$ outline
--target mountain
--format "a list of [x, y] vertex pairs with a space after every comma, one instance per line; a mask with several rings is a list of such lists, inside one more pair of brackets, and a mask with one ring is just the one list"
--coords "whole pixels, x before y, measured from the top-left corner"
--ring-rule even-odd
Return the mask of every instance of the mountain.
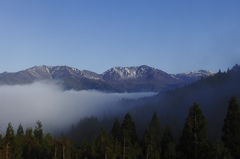
[[114, 82], [115, 83], [125, 81], [140, 81], [144, 82], [155, 81], [172, 84], [178, 83], [182, 80], [183, 82], [187, 81], [189, 82], [193, 82], [201, 78], [202, 76], [205, 77], [215, 74], [216, 73], [205, 70], [202, 70], [184, 73], [176, 74], [177, 75], [169, 74], [167, 73], [158, 69], [154, 68], [144, 65], [136, 67], [114, 67], [109, 70], [108, 70], [102, 74], [102, 78], [106, 81]]
[[66, 66], [57, 66], [53, 67], [49, 66], [42, 66], [36, 67], [36, 66], [34, 67], [26, 70], [37, 79], [42, 79], [40, 78], [47, 79], [60, 79], [66, 77], [72, 77], [70, 76], [76, 77], [92, 79], [101, 79], [101, 76], [93, 72], [85, 70], [81, 71], [75, 68], [70, 67]]
[[203, 76], [206, 77], [214, 74], [213, 72], [202, 70], [192, 72], [177, 74], [169, 74], [161, 70], [144, 65], [140, 66], [132, 67], [114, 67], [100, 74], [85, 70], [80, 70], [67, 66], [37, 66], [21, 71], [15, 73], [11, 73], [5, 72], [0, 74], [0, 84], [24, 84], [31, 83], [37, 80], [61, 80], [66, 89], [74, 89], [78, 90], [87, 89], [94, 89], [106, 91], [123, 92], [151, 91], [158, 91], [165, 90], [181, 86], [187, 83], [193, 82], [199, 79]]
[[[176, 142], [178, 142], [179, 138], [182, 134], [182, 129], [183, 127], [189, 112], [189, 108], [196, 102], [201, 110], [207, 121], [207, 135], [209, 141], [216, 141], [221, 140], [222, 133], [222, 129], [226, 116], [229, 103], [228, 102], [232, 96], [236, 96], [239, 104], [240, 96], [240, 65], [236, 65], [225, 73], [220, 71], [208, 77], [207, 75], [212, 72], [202, 70], [174, 75], [172, 77], [185, 79], [194, 77], [200, 79], [195, 82], [183, 86], [183, 87], [172, 90], [160, 92], [154, 96], [142, 98], [136, 100], [128, 99], [123, 99], [113, 103], [108, 103], [110, 107], [117, 108], [124, 107], [132, 108], [126, 112], [108, 113], [106, 118], [103, 121], [104, 127], [110, 132], [114, 121], [118, 116], [118, 119], [122, 120], [127, 112], [131, 114], [132, 118], [135, 122], [136, 127], [138, 128], [137, 132], [139, 137], [143, 137], [146, 130], [150, 123], [150, 120], [145, 119], [150, 119], [155, 111], [159, 118], [162, 130], [167, 126], [169, 127]], [[142, 78], [142, 76], [135, 76], [134, 71], [139, 69], [138, 67], [126, 68], [116, 67], [105, 72], [110, 75], [118, 78], [118, 81]], [[88, 133], [81, 130], [89, 130], [85, 127], [87, 120], [87, 118], [80, 120], [80, 121], [73, 130], [72, 134], [76, 134], [74, 137], [83, 141], [83, 135], [78, 135], [81, 133]], [[151, 69], [144, 66], [145, 70]], [[206, 75], [207, 77], [201, 78], [202, 75]], [[114, 78], [112, 78], [113, 82]]]
[[180, 79], [184, 81], [187, 81], [192, 82], [196, 81], [202, 77], [206, 77], [212, 75], [216, 74], [215, 73], [207, 70], [197, 70], [199, 71], [195, 71], [184, 73], [176, 74], [175, 77], [176, 78]]
[[[206, 118], [208, 135], [210, 140], [217, 140], [221, 139], [224, 120], [225, 119], [229, 103], [228, 102], [232, 96], [236, 96], [238, 104], [240, 100], [240, 65], [236, 65], [226, 72], [219, 72], [211, 76], [206, 77], [180, 88], [173, 90], [160, 93], [156, 96], [158, 102], [157, 104], [149, 105], [148, 106], [149, 111], [152, 110], [152, 112], [156, 111], [164, 117], [161, 118], [168, 118], [167, 115], [176, 117], [178, 122], [184, 122], [186, 118], [189, 111], [189, 107], [193, 105], [194, 102], [197, 102], [203, 113]], [[146, 110], [144, 106], [140, 109], [139, 105], [135, 114], [138, 114], [142, 111], [144, 115], [147, 114]], [[176, 123], [172, 124], [166, 123], [166, 125], [170, 125], [170, 126], [173, 131], [176, 127]], [[179, 130], [175, 130], [176, 133]], [[150, 99], [153, 101], [155, 99]]]
[[[239, 104], [240, 96], [240, 65], [235, 65], [234, 67], [226, 72], [219, 72], [207, 77], [201, 78], [197, 81], [186, 85], [180, 88], [177, 88], [173, 90], [165, 91], [161, 92], [154, 96], [142, 98], [135, 100], [127, 99], [119, 100], [118, 102], [110, 103], [108, 105], [114, 108], [126, 107], [133, 108], [127, 111], [132, 115], [132, 117], [138, 129], [138, 136], [143, 136], [146, 130], [150, 123], [150, 120], [145, 119], [150, 119], [155, 111], [158, 116], [161, 123], [161, 128], [165, 128], [165, 126], [169, 126], [176, 142], [178, 142], [179, 138], [182, 134], [182, 129], [188, 115], [189, 109], [195, 101], [198, 105], [206, 119], [207, 123], [207, 132], [209, 141], [221, 140], [222, 133], [222, 129], [227, 112], [228, 107], [229, 103], [228, 102], [232, 96], [236, 96]], [[115, 118], [117, 117], [122, 120], [126, 112], [119, 112], [116, 114], [110, 112], [107, 116], [109, 120], [104, 122], [112, 126], [107, 130], [110, 132]], [[209, 72], [199, 70], [201, 71], [179, 74], [183, 77], [185, 76], [186, 78], [194, 76], [199, 76], [203, 73], [207, 73]], [[103, 126], [107, 129], [107, 124]], [[77, 124], [77, 127], [82, 124], [79, 122], [81, 124]], [[81, 126], [81, 130], [83, 129]], [[74, 129], [77, 130], [78, 128]]]
[[147, 82], [156, 81], [162, 83], [174, 83], [178, 80], [176, 78], [169, 74], [160, 70], [148, 66], [142, 65], [144, 66], [132, 67], [115, 67], [108, 70], [102, 74], [103, 79], [110, 82], [117, 83], [124, 81], [127, 82], [125, 81], [131, 82], [129, 81], [140, 82]]

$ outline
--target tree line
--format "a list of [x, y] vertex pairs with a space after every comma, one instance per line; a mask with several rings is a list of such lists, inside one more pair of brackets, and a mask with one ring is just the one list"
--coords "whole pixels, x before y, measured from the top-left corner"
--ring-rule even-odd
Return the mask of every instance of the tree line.
[[240, 112], [236, 97], [232, 97], [229, 101], [228, 108], [222, 129], [223, 134], [220, 141], [214, 142], [209, 141], [206, 133], [207, 129], [206, 127], [207, 123], [203, 114], [197, 103], [195, 101], [192, 107], [190, 107], [188, 115], [186, 119], [179, 142], [174, 142], [172, 134], [169, 126], [166, 126], [163, 132], [161, 132], [161, 125], [156, 112], [153, 115], [149, 126], [141, 139], [137, 136], [135, 124], [130, 113], [126, 114], [121, 124], [117, 117], [114, 122], [110, 133], [107, 133], [103, 126], [97, 135], [89, 141], [86, 140], [79, 144], [71, 140], [66, 136], [62, 134], [60, 137], [53, 137], [50, 133], [46, 134], [43, 133], [42, 123], [38, 120], [34, 130], [30, 127], [24, 131], [23, 127], [20, 123], [16, 133], [15, 133], [11, 123], [9, 123], [4, 136], [0, 135], [0, 158], [5, 159], [78, 159], [82, 158], [87, 159], [97, 159], [101, 158], [106, 159], [176, 159], [192, 159], [211, 158], [215, 159], [232, 158], [240, 158]]

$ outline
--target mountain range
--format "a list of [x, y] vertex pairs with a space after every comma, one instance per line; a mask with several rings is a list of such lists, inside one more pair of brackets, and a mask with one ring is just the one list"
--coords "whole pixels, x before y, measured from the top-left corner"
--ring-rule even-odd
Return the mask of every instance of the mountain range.
[[114, 67], [108, 70], [101, 74], [86, 70], [80, 70], [72, 67], [66, 66], [44, 66], [37, 66], [24, 70], [17, 72], [12, 73], [4, 72], [0, 74], [0, 85], [6, 85], [27, 84], [31, 83], [35, 81], [44, 80], [58, 80], [63, 82], [64, 89], [68, 89], [83, 90], [92, 89], [104, 91], [119, 92], [135, 92], [150, 91], [157, 92], [183, 86], [185, 84], [194, 82], [202, 77], [207, 77], [216, 73], [205, 70], [202, 70], [184, 73], [176, 74], [169, 74], [161, 70], [151, 67], [145, 65], [133, 67]]

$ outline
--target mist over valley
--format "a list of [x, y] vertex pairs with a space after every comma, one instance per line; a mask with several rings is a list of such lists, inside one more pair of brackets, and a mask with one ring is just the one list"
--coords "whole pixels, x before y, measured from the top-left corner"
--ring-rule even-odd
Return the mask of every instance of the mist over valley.
[[[179, 138], [181, 130], [189, 109], [195, 101], [197, 102], [206, 116], [206, 120], [210, 122], [208, 131], [213, 141], [221, 136], [221, 128], [227, 107], [227, 103], [231, 96], [239, 96], [239, 85], [238, 78], [239, 66], [235, 65], [232, 69], [227, 72], [219, 72], [205, 77], [193, 72], [186, 74], [192, 78], [195, 78], [196, 82], [185, 84], [185, 86], [173, 85], [166, 91], [162, 90], [160, 93], [152, 92], [131, 92], [120, 93], [103, 90], [104, 92], [97, 90], [82, 90], [66, 89], [67, 76], [65, 74], [63, 78], [48, 79], [39, 77], [46, 77], [43, 72], [48, 67], [33, 67], [30, 72], [39, 78], [25, 84], [0, 85], [0, 106], [1, 110], [0, 115], [1, 119], [0, 124], [2, 132], [6, 129], [8, 123], [11, 122], [15, 130], [21, 122], [24, 128], [33, 127], [38, 119], [43, 123], [45, 133], [51, 132], [64, 133], [68, 134], [72, 125], [77, 127], [82, 119], [87, 120], [95, 116], [99, 122], [98, 129], [102, 124], [109, 132], [112, 126], [114, 118], [118, 117], [121, 121], [127, 112], [130, 112], [138, 128], [138, 134], [142, 136], [150, 121], [152, 114], [156, 111], [160, 118], [162, 126], [170, 125], [171, 128], [176, 130], [172, 132], [176, 140]], [[56, 68], [65, 72], [65, 73], [73, 70], [71, 67], [64, 66]], [[79, 142], [84, 138], [83, 134]], [[101, 123], [104, 119], [106, 123]], [[121, 69], [125, 70], [128, 68], [121, 68]], [[68, 75], [70, 79], [72, 76]]]
[[51, 1], [47, 0], [35, 1], [26, 1], [13, 0], [0, 2], [0, 36], [0, 159], [178, 159], [240, 159], [240, 49], [239, 45], [240, 39], [240, 1], [126, 1]]
[[15, 130], [21, 122], [24, 128], [30, 127], [34, 127], [38, 119], [42, 122], [45, 133], [56, 131], [62, 132], [65, 128], [70, 128], [71, 124], [76, 124], [81, 118], [95, 116], [99, 117], [100, 119], [104, 117], [104, 113], [110, 113], [114, 115], [123, 111], [124, 113], [130, 109], [126, 107], [116, 107], [115, 105], [111, 105], [108, 103], [114, 103], [125, 98], [135, 99], [143, 97], [150, 96], [157, 94], [151, 92], [129, 93], [110, 93], [102, 92], [94, 90], [84, 90], [80, 91], [70, 90], [64, 90], [62, 85], [58, 82], [50, 81], [44, 81], [40, 82], [35, 82], [31, 84], [19, 85], [4, 85], [0, 86], [0, 129], [4, 135], [8, 123], [11, 122]]
[[[167, 125], [174, 129], [173, 134], [176, 140], [179, 138], [182, 126], [187, 115], [189, 107], [195, 102], [199, 103], [202, 110], [210, 124], [208, 132], [212, 139], [215, 140], [221, 136], [221, 128], [227, 107], [227, 103], [231, 96], [239, 94], [238, 88], [239, 88], [238, 76], [239, 66], [235, 65], [228, 73], [224, 72], [219, 72], [210, 76], [201, 77], [195, 82], [187, 84], [184, 86], [173, 85], [167, 90], [160, 93], [149, 92], [121, 93], [106, 91], [102, 92], [98, 90], [82, 90], [78, 91], [73, 89], [67, 89], [64, 81], [68, 80], [66, 75], [64, 79], [49, 79], [39, 78], [30, 83], [22, 84], [0, 85], [0, 92], [1, 120], [0, 124], [2, 132], [6, 129], [8, 123], [11, 122], [15, 130], [21, 122], [24, 128], [33, 127], [39, 119], [43, 124], [45, 132], [69, 133], [71, 125], [77, 127], [80, 121], [87, 118], [96, 117], [99, 123], [98, 129], [102, 124], [109, 132], [112, 126], [114, 118], [118, 117], [121, 121], [127, 112], [130, 112], [137, 126], [137, 133], [142, 136], [146, 128], [153, 113], [156, 111], [161, 119], [162, 128]], [[40, 67], [34, 67], [35, 72], [39, 72]], [[68, 69], [73, 70], [72, 68], [64, 66], [62, 70]], [[189, 76], [195, 76], [195, 73], [189, 73]], [[84, 138], [83, 134], [79, 142]], [[101, 123], [103, 119], [106, 123]], [[215, 130], [218, 130], [217, 135]], [[46, 68], [45, 66], [40, 69]], [[211, 126], [213, 123], [214, 127]]]
[[[0, 85], [0, 92], [0, 128], [1, 132], [0, 137], [6, 136], [3, 141], [7, 139], [10, 130], [14, 136], [14, 131], [28, 139], [30, 135], [34, 135], [33, 140], [37, 142], [38, 134], [42, 134], [42, 141], [51, 140], [53, 146], [60, 145], [60, 149], [66, 145], [71, 143], [81, 146], [75, 150], [79, 150], [89, 149], [84, 152], [78, 152], [82, 155], [94, 155], [94, 151], [89, 146], [97, 147], [98, 143], [106, 142], [122, 145], [118, 141], [124, 140], [121, 135], [124, 135], [125, 129], [129, 129], [129, 133], [134, 133], [132, 139], [144, 149], [148, 133], [157, 129], [158, 135], [153, 138], [162, 143], [166, 137], [166, 131], [169, 131], [171, 140], [167, 142], [174, 145], [174, 151], [184, 151], [176, 149], [174, 144], [180, 145], [184, 143], [189, 138], [183, 140], [184, 135], [184, 131], [190, 127], [186, 124], [194, 124], [194, 119], [188, 119], [195, 117], [197, 112], [198, 123], [201, 127], [205, 137], [204, 142], [208, 140], [209, 144], [208, 151], [204, 155], [211, 156], [211, 152], [215, 152], [215, 155], [222, 155], [225, 151], [218, 152], [213, 146], [222, 146], [222, 143], [217, 142], [225, 133], [222, 125], [226, 125], [226, 117], [231, 105], [236, 105], [236, 112], [239, 111], [237, 102], [240, 97], [240, 66], [237, 64], [226, 72], [220, 72], [207, 76], [203, 76], [194, 82], [183, 85], [172, 85], [173, 89], [163, 90], [159, 93], [153, 92], [128, 92], [122, 93], [106, 91], [92, 90], [81, 90], [67, 89], [64, 83], [67, 79], [38, 79], [29, 83], [23, 84]], [[48, 153], [52, 155], [56, 152], [56, 149]], [[158, 140], [161, 135], [163, 133], [162, 141]], [[28, 146], [38, 146], [33, 143]], [[166, 149], [166, 146], [161, 146], [161, 149]], [[121, 148], [109, 148], [121, 150]], [[187, 73], [191, 76], [195, 74]], [[64, 148], [61, 153], [65, 153]], [[140, 157], [143, 152], [139, 152]], [[35, 149], [29, 152], [35, 152]]]

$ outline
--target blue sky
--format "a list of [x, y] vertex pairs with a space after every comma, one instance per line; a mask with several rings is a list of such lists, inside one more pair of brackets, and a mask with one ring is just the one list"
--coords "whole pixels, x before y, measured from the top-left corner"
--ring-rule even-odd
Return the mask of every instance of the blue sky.
[[157, 68], [169, 73], [180, 73], [202, 69], [206, 69], [211, 71], [226, 70], [237, 63], [240, 64], [240, 1], [236, 0], [156, 0], [149, 1], [137, 0], [73, 0], [69, 1], [65, 0], [11, 0], [7, 1], [0, 1], [0, 72], [14, 72], [35, 66], [44, 65], [54, 66], [59, 65], [66, 65], [77, 68], [81, 70], [89, 70], [98, 73], [102, 73], [111, 67], [120, 66], [124, 67], [133, 66], [146, 65]]

